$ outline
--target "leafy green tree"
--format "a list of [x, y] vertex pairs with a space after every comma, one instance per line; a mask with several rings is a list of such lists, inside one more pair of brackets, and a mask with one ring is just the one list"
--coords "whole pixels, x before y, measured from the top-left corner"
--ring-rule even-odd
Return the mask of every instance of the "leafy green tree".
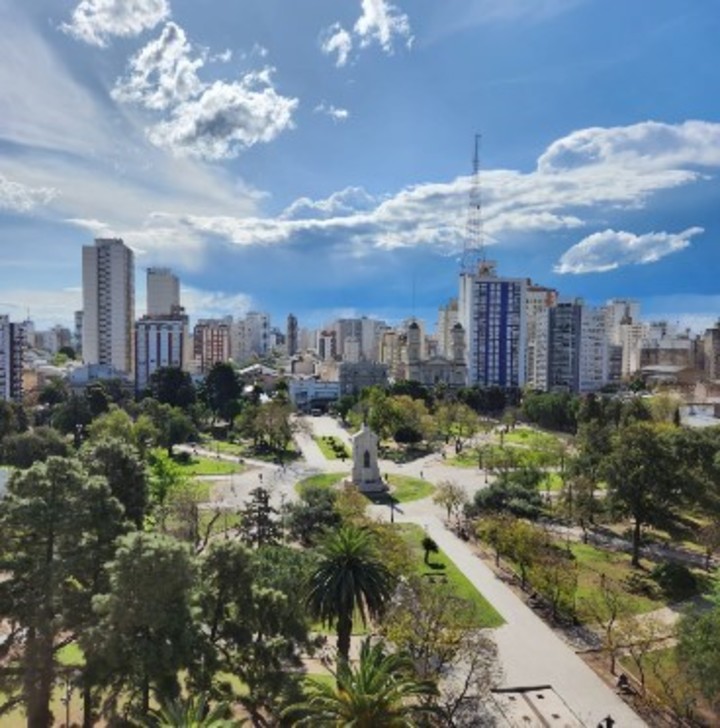
[[244, 722], [230, 718], [231, 710], [227, 703], [221, 702], [212, 707], [204, 696], [197, 698], [192, 696], [185, 699], [179, 699], [166, 703], [159, 708], [150, 710], [147, 717], [142, 723], [143, 728], [240, 728]]
[[65, 379], [58, 377], [52, 377], [42, 388], [38, 396], [38, 403], [52, 407], [66, 402], [70, 396], [70, 390]]
[[437, 543], [429, 536], [425, 536], [422, 540], [421, 544], [424, 551], [424, 560], [425, 564], [429, 564], [429, 558], [431, 553], [435, 554], [439, 553], [439, 547]]
[[196, 402], [196, 391], [190, 374], [177, 367], [161, 367], [153, 372], [148, 383], [148, 394], [162, 404], [166, 404], [186, 411]]
[[547, 538], [543, 531], [538, 527], [521, 520], [517, 519], [508, 523], [508, 529], [504, 537], [504, 543], [507, 556], [519, 568], [521, 580], [521, 587], [525, 589], [531, 569], [542, 557], [547, 545]]
[[30, 468], [34, 463], [44, 461], [53, 456], [65, 457], [70, 452], [67, 443], [56, 430], [48, 427], [37, 427], [31, 431], [10, 435], [5, 438], [2, 443], [2, 461], [7, 465], [22, 469]]
[[80, 432], [92, 422], [93, 416], [86, 397], [75, 394], [71, 394], [67, 401], [56, 406], [51, 417], [52, 426], [62, 433], [75, 435]]
[[526, 419], [544, 428], [564, 432], [575, 432], [577, 424], [577, 412], [579, 405], [578, 397], [565, 393], [528, 393], [523, 397], [522, 412]]
[[238, 401], [242, 393], [242, 385], [235, 369], [230, 363], [218, 362], [211, 368], [206, 377], [201, 388], [201, 395], [215, 417], [231, 422], [239, 412], [240, 408]]
[[468, 501], [467, 495], [463, 487], [451, 481], [443, 481], [438, 484], [435, 494], [433, 496], [433, 502], [444, 507], [446, 510], [448, 522], [454, 513], [459, 514]]
[[268, 491], [260, 486], [250, 492], [250, 500], [246, 501], [244, 507], [240, 512], [240, 522], [238, 526], [238, 531], [242, 540], [249, 545], [258, 547], [278, 543], [280, 536], [280, 527], [278, 519], [278, 511], [270, 505], [270, 495]]
[[265, 442], [270, 449], [276, 453], [278, 460], [282, 462], [288, 446], [292, 440], [294, 431], [290, 419], [293, 409], [290, 403], [279, 400], [274, 400], [265, 404], [260, 405], [255, 411], [255, 428], [260, 439]]
[[541, 514], [543, 504], [541, 496], [537, 489], [537, 485], [533, 486], [534, 478], [521, 471], [501, 473], [500, 477], [488, 487], [477, 491], [474, 497], [473, 505], [467, 510], [470, 516], [489, 513], [509, 513], [519, 517], [536, 518]]
[[370, 619], [375, 619], [381, 615], [392, 593], [394, 579], [378, 554], [369, 531], [352, 526], [345, 526], [328, 536], [319, 549], [319, 560], [308, 580], [307, 604], [313, 616], [329, 626], [336, 625], [338, 654], [343, 662], [348, 660], [353, 619], [353, 615], [357, 609], [364, 624]]
[[152, 511], [162, 531], [164, 531], [167, 514], [168, 504], [173, 494], [186, 486], [187, 478], [178, 464], [162, 450], [156, 450], [151, 453], [149, 458], [150, 474], [148, 483], [149, 489], [149, 500]]
[[117, 700], [122, 695], [129, 698], [126, 708], [141, 718], [149, 713], [151, 691], [160, 703], [179, 698], [178, 672], [193, 665], [197, 640], [192, 612], [192, 589], [196, 578], [193, 560], [186, 546], [169, 537], [154, 533], [132, 532], [119, 539], [115, 558], [108, 564], [109, 592], [95, 598], [94, 605], [99, 619], [97, 627], [86, 631], [81, 638], [81, 646], [99, 681], [110, 689], [109, 698], [114, 714], [118, 712]]
[[284, 713], [286, 717], [298, 717], [292, 724], [296, 726], [356, 726], [360, 728], [410, 728], [419, 724], [424, 716], [437, 716], [437, 710], [428, 703], [437, 696], [437, 688], [432, 681], [417, 679], [411, 660], [405, 655], [394, 653], [387, 654], [380, 642], [372, 646], [369, 638], [362, 642], [358, 664], [354, 666], [341, 658], [334, 673], [335, 685], [308, 679], [306, 683], [307, 700], [290, 706]]
[[121, 440], [108, 438], [95, 442], [88, 443], [81, 452], [81, 456], [87, 470], [92, 475], [102, 475], [106, 480], [112, 493], [123, 506], [126, 516], [136, 527], [141, 528], [146, 514], [148, 498], [148, 487], [145, 467], [136, 450]]
[[[298, 668], [301, 664], [300, 652], [308, 647], [308, 621], [303, 609], [298, 607], [296, 599], [297, 586], [306, 567], [306, 559], [303, 553], [280, 547], [262, 548], [254, 552], [236, 541], [217, 540], [210, 543], [200, 562], [200, 614], [209, 649], [204, 660], [198, 661], [192, 671], [194, 685], [201, 690], [226, 694], [230, 689], [233, 699], [242, 703], [257, 726], [267, 724], [262, 715], [276, 715], [282, 695], [293, 692]], [[235, 674], [247, 689], [237, 694], [223, 680], [222, 675]]]
[[10, 401], [0, 400], [0, 442], [9, 435], [18, 432], [22, 429], [18, 419], [16, 409]]
[[287, 523], [291, 537], [305, 546], [313, 546], [326, 531], [336, 529], [341, 523], [341, 518], [336, 509], [337, 493], [334, 489], [321, 486], [310, 486], [303, 487], [298, 502], [290, 504], [287, 508]]
[[[50, 701], [56, 668], [54, 656], [57, 649], [71, 639], [75, 631], [85, 629], [91, 620], [90, 601], [102, 584], [105, 560], [112, 554], [112, 542], [119, 532], [122, 511], [103, 479], [89, 477], [77, 461], [52, 456], [44, 463], [37, 463], [27, 470], [15, 473], [9, 482], [7, 495], [0, 503], [0, 561], [5, 577], [0, 583], [0, 617], [16, 627], [5, 646], [6, 651], [15, 647], [19, 656], [22, 696], [30, 726], [47, 726], [51, 724]], [[3, 685], [2, 692], [11, 692], [13, 685]]]
[[632, 564], [638, 568], [642, 525], [662, 523], [682, 501], [683, 493], [682, 486], [677, 477], [677, 462], [673, 455], [666, 428], [642, 421], [622, 427], [614, 437], [612, 453], [606, 458], [603, 468], [608, 487], [608, 494], [614, 506], [620, 513], [629, 515], [634, 521], [632, 540]]

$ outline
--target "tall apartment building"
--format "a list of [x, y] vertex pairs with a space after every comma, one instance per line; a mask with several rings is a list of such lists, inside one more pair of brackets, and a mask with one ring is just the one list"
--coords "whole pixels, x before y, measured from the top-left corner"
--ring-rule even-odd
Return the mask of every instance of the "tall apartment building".
[[218, 362], [228, 362], [231, 358], [231, 339], [232, 317], [228, 316], [223, 319], [202, 319], [197, 322], [193, 331], [193, 354], [200, 373], [205, 374]]
[[609, 343], [616, 345], [622, 345], [622, 326], [629, 324], [640, 324], [640, 305], [638, 301], [634, 299], [609, 299], [604, 306], [605, 318], [605, 326]]
[[453, 328], [459, 321], [458, 306], [458, 302], [457, 298], [451, 298], [446, 305], [439, 306], [438, 313], [438, 317], [436, 329], [437, 347], [437, 353], [442, 356], [448, 357], [452, 357], [453, 338], [452, 336]]
[[293, 356], [297, 354], [299, 350], [299, 339], [298, 320], [296, 316], [291, 313], [287, 316], [286, 339], [286, 348], [288, 356]]
[[716, 380], [720, 379], [720, 320], [715, 326], [706, 330], [703, 339], [705, 377], [709, 380]]
[[556, 304], [558, 295], [557, 290], [536, 285], [528, 281], [525, 303], [526, 313], [526, 362], [525, 383], [531, 387], [545, 392], [549, 386], [547, 377], [548, 369], [548, 326], [549, 322], [548, 313], [549, 309]]
[[608, 382], [608, 345], [605, 326], [605, 310], [588, 307], [579, 298], [571, 301], [560, 301], [548, 311], [548, 359], [547, 390], [578, 393], [586, 393], [598, 391]]
[[525, 356], [526, 316], [525, 303], [527, 283], [525, 279], [501, 278], [497, 276], [495, 262], [481, 261], [476, 272], [462, 272], [460, 276], [459, 311], [459, 320], [466, 334], [468, 377], [469, 385], [509, 387], [518, 387], [525, 383]]
[[240, 364], [254, 357], [263, 357], [270, 351], [272, 339], [269, 314], [263, 312], [251, 311], [246, 314], [244, 318], [237, 321], [233, 333], [233, 356]]
[[83, 311], [79, 310], [74, 312], [73, 346], [75, 350], [76, 356], [82, 353], [83, 320]]
[[21, 401], [23, 394], [23, 357], [26, 346], [26, 334], [24, 326], [18, 323], [12, 323], [7, 315], [0, 315], [0, 399], [10, 401]]
[[145, 389], [153, 372], [162, 367], [170, 367], [185, 368], [188, 337], [188, 317], [182, 313], [182, 309], [176, 308], [175, 313], [164, 316], [145, 316], [137, 321], [135, 327], [135, 384], [138, 391]]
[[146, 271], [147, 312], [147, 316], [166, 316], [171, 314], [180, 307], [180, 286], [178, 277], [168, 268], [150, 267]]
[[131, 372], [133, 364], [134, 274], [133, 252], [119, 239], [96, 239], [93, 246], [83, 246], [82, 254], [83, 272], [83, 336], [82, 340], [83, 360], [88, 364], [108, 365], [122, 372]]

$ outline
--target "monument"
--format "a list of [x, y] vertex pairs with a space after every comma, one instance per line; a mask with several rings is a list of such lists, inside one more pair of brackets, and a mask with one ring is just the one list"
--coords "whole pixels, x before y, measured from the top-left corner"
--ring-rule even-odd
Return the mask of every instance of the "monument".
[[352, 482], [361, 492], [370, 493], [386, 492], [388, 487], [381, 478], [378, 463], [378, 436], [368, 427], [367, 423], [363, 423], [362, 429], [351, 437], [353, 462], [352, 477]]

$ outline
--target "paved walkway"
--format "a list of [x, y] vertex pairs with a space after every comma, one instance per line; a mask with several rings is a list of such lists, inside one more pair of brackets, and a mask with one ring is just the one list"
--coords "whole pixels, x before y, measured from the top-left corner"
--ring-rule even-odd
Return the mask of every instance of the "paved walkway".
[[[503, 685], [509, 687], [551, 685], [586, 726], [593, 728], [609, 714], [614, 719], [616, 728], [634, 728], [646, 725], [594, 671], [471, 551], [470, 547], [445, 528], [441, 519], [444, 512], [429, 499], [399, 505], [395, 514], [395, 520], [416, 523], [426, 528], [429, 534], [503, 617], [506, 624], [494, 632], [504, 673]], [[297, 481], [314, 473], [350, 470], [351, 464], [326, 460], [312, 438], [312, 434], [335, 436], [349, 444], [349, 436], [332, 417], [307, 417], [308, 432], [298, 434], [296, 441], [303, 455], [303, 461], [284, 468], [257, 461], [247, 472], [226, 478], [226, 484], [216, 488], [216, 494], [222, 507], [234, 507], [246, 500], [249, 491], [261, 483], [269, 489], [274, 500], [296, 498], [293, 487]], [[381, 472], [398, 473], [424, 478], [434, 483], [450, 480], [463, 486], [470, 495], [485, 484], [485, 476], [480, 470], [448, 467], [439, 455], [434, 454], [403, 466], [386, 460], [380, 463]], [[389, 520], [389, 508], [373, 505], [372, 511], [380, 519]]]

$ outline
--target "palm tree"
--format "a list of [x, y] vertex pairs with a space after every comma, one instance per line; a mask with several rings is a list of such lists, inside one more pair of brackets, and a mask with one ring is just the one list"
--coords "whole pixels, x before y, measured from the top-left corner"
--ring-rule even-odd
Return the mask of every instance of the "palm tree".
[[371, 618], [377, 618], [392, 595], [394, 583], [393, 576], [377, 555], [370, 531], [353, 526], [344, 526], [329, 536], [320, 548], [320, 560], [309, 578], [308, 586], [307, 603], [311, 614], [327, 626], [337, 625], [337, 647], [341, 660], [348, 661], [353, 615], [357, 609], [364, 625]]
[[205, 698], [201, 696], [196, 700], [191, 697], [186, 700], [178, 700], [166, 703], [160, 708], [151, 710], [142, 724], [145, 728], [239, 728], [246, 722], [226, 717], [231, 713], [226, 703], [220, 703], [211, 709], [208, 705]]
[[434, 682], [418, 680], [409, 656], [398, 654], [385, 654], [381, 643], [372, 646], [368, 637], [362, 644], [358, 664], [354, 666], [345, 660], [339, 660], [334, 676], [335, 684], [310, 679], [306, 683], [307, 701], [289, 706], [283, 713], [284, 717], [300, 716], [290, 725], [319, 727], [352, 726], [356, 728], [408, 728], [418, 725], [417, 719], [424, 714], [437, 714], [437, 710], [428, 700], [438, 694]]

